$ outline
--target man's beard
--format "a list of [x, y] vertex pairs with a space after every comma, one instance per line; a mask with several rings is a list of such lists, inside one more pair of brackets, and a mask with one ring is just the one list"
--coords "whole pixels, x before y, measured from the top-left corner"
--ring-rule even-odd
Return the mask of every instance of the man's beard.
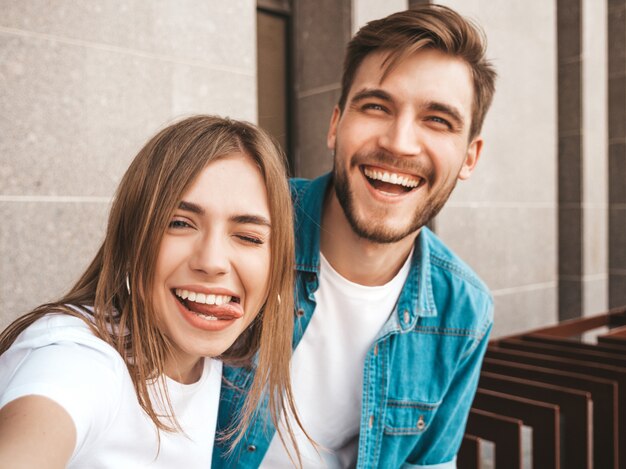
[[[346, 170], [338, 169], [336, 162], [333, 169], [333, 182], [336, 195], [347, 219], [353, 231], [361, 238], [379, 244], [388, 244], [397, 242], [415, 233], [439, 213], [450, 196], [456, 184], [457, 178], [454, 178], [452, 182], [441, 188], [416, 208], [411, 221], [404, 227], [394, 229], [385, 225], [385, 213], [373, 220], [369, 219], [359, 219], [355, 213], [354, 198]], [[384, 152], [376, 152], [364, 158], [355, 158], [359, 160], [363, 160], [371, 162], [384, 162], [398, 168], [400, 170], [404, 168], [398, 166], [398, 159]], [[426, 172], [428, 184], [433, 178], [432, 169]]]

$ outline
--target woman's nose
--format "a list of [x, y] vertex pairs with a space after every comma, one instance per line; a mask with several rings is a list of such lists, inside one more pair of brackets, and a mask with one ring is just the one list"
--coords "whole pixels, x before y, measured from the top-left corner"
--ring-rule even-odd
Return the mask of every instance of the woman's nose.
[[208, 275], [224, 275], [230, 271], [230, 264], [229, 251], [227, 239], [215, 234], [207, 234], [198, 240], [195, 246], [190, 261], [190, 266], [193, 270], [202, 272]]

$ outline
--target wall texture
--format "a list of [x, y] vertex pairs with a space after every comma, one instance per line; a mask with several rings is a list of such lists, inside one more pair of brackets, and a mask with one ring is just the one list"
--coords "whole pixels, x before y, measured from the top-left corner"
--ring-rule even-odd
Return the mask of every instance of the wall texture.
[[295, 143], [294, 172], [298, 177], [314, 177], [332, 168], [332, 156], [326, 145], [326, 135], [333, 107], [339, 98], [341, 73], [343, 57], [343, 49], [351, 36], [351, 0], [319, 0], [314, 2], [306, 1], [295, 1], [293, 9], [294, 50], [293, 90], [295, 111], [294, 136]]
[[19, 314], [66, 291], [91, 259], [102, 239], [111, 196], [126, 167], [143, 143], [157, 130], [174, 119], [194, 113], [213, 113], [251, 120], [256, 120], [256, 58], [255, 1], [239, 0], [225, 2], [113, 0], [105, 2], [26, 0], [2, 0], [0, 20], [0, 161], [0, 215], [4, 221], [0, 235], [0, 329]]
[[[113, 191], [130, 160], [149, 136], [173, 119], [200, 111], [257, 120], [255, 1], [249, 0], [222, 2], [113, 0], [106, 2], [0, 0], [0, 107], [0, 213], [4, 221], [0, 236], [0, 328], [20, 313], [65, 291], [87, 264], [101, 240]], [[488, 54], [500, 74], [495, 99], [484, 128], [485, 149], [473, 177], [459, 185], [436, 223], [436, 232], [488, 282], [496, 301], [495, 337], [550, 323], [569, 315], [588, 314], [622, 303], [626, 294], [626, 214], [625, 100], [626, 0], [439, 0], [473, 18], [484, 27], [489, 41]], [[344, 47], [356, 28], [370, 20], [429, 0], [295, 0], [291, 2], [294, 169], [297, 176], [314, 177], [332, 168], [331, 156], [325, 145], [331, 110], [338, 98]], [[575, 214], [566, 220], [558, 215]]]
[[609, 67], [609, 104], [609, 254], [609, 306], [614, 307], [626, 304], [626, 0], [608, 0], [608, 8], [609, 14], [608, 23], [609, 41], [608, 45]]
[[495, 299], [495, 336], [557, 321], [557, 308], [556, 141], [556, 19], [554, 2], [541, 0], [514, 0], [494, 3], [477, 0], [448, 0], [443, 3], [476, 20], [485, 30], [488, 40], [488, 53], [499, 74], [494, 101], [483, 128], [484, 148], [481, 159], [473, 175], [468, 181], [459, 183], [448, 204], [437, 219], [436, 228], [439, 235], [476, 270], [491, 288]]
[[[582, 81], [582, 114], [581, 129], [583, 137], [582, 148], [582, 191], [581, 203], [584, 216], [582, 226], [583, 252], [582, 259], [583, 267], [581, 281], [583, 296], [579, 310], [584, 316], [607, 310], [609, 306], [608, 297], [608, 117], [608, 62], [607, 31], [607, 5], [605, 1], [585, 0], [582, 3], [582, 27], [580, 32], [582, 48], [582, 65], [581, 69]], [[561, 308], [561, 318], [568, 313]]]

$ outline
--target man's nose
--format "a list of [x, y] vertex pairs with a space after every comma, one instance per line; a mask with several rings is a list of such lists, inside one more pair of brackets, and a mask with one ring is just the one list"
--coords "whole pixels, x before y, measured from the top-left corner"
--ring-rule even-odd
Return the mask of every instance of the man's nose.
[[379, 140], [379, 145], [386, 150], [396, 156], [414, 156], [418, 154], [422, 151], [418, 126], [415, 121], [411, 116], [399, 116], [389, 123]]

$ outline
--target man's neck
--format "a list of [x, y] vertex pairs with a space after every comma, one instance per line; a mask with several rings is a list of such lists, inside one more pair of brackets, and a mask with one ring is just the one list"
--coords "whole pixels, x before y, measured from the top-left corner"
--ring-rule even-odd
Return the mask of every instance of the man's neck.
[[361, 237], [354, 232], [336, 196], [333, 188], [331, 187], [324, 204], [321, 227], [320, 248], [322, 253], [335, 270], [345, 278], [355, 283], [367, 286], [383, 285], [390, 281], [399, 271], [410, 253], [417, 234], [411, 235], [395, 243], [384, 244], [372, 242]]

